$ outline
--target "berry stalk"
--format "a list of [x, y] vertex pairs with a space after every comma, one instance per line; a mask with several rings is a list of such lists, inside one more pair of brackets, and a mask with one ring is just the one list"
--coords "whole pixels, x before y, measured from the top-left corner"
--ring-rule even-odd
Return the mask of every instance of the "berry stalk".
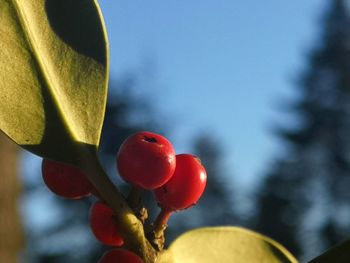
[[148, 217], [148, 212], [146, 208], [144, 206], [142, 200], [142, 192], [143, 190], [135, 186], [132, 186], [131, 190], [127, 198], [128, 205], [129, 205], [131, 209], [132, 209], [139, 220], [144, 224]]
[[157, 217], [153, 225], [154, 225], [153, 230], [156, 236], [158, 236], [162, 234], [166, 228], [167, 227], [167, 223], [173, 211], [166, 209], [162, 208], [161, 211]]
[[152, 245], [159, 251], [163, 250], [165, 239], [164, 232], [167, 227], [167, 223], [170, 217], [172, 212], [171, 210], [162, 208], [159, 214], [153, 224], [153, 228], [151, 233], [149, 233], [149, 238], [151, 242]]
[[143, 226], [141, 222], [134, 214], [132, 210], [127, 203], [124, 197], [112, 183], [99, 163], [96, 151], [90, 151], [85, 149], [81, 153], [81, 158], [79, 161], [78, 166], [85, 174], [100, 194], [103, 200], [111, 207], [118, 222], [121, 227], [121, 231], [125, 242], [126, 247], [133, 251], [142, 257], [146, 263], [154, 263], [157, 257], [157, 252], [145, 237]]

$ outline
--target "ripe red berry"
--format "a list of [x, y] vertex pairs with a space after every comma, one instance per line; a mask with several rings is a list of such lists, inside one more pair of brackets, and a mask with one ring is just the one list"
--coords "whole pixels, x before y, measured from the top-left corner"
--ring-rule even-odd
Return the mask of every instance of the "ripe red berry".
[[114, 249], [105, 253], [99, 261], [98, 263], [144, 263], [144, 261], [138, 256], [132, 252], [127, 250], [121, 249]]
[[66, 164], [46, 159], [43, 159], [42, 166], [42, 173], [43, 179], [48, 188], [54, 193], [63, 197], [74, 199], [83, 198], [81, 197], [89, 196], [93, 187], [92, 185], [85, 175], [77, 168], [73, 166]]
[[163, 208], [171, 211], [185, 209], [195, 204], [201, 196], [205, 188], [207, 179], [207, 175], [205, 169], [198, 158], [192, 155], [188, 154], [180, 154], [176, 156], [176, 168], [174, 173], [172, 177], [166, 184], [159, 188], [155, 190], [155, 195], [158, 202], [161, 206]]
[[95, 236], [97, 240], [106, 245], [115, 246], [122, 246], [124, 242], [121, 236], [120, 231], [118, 225], [113, 216], [113, 212], [111, 208], [101, 201], [96, 201], [92, 206], [90, 212], [90, 224], [92, 231]]
[[170, 179], [174, 172], [176, 163], [175, 152], [170, 142], [164, 137], [158, 134], [143, 131], [132, 135], [125, 140], [118, 151], [117, 158], [117, 166], [120, 176], [126, 181], [139, 188], [151, 190], [159, 187], [166, 183]]

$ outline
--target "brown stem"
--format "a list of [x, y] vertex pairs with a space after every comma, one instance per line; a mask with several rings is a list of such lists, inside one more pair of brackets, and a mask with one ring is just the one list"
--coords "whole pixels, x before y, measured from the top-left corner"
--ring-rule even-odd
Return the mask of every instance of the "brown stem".
[[143, 225], [148, 217], [148, 212], [146, 208], [144, 206], [142, 202], [141, 193], [142, 195], [142, 189], [132, 186], [131, 190], [127, 199], [127, 201], [130, 207], [134, 212], [136, 216], [140, 219]]
[[156, 250], [159, 251], [163, 250], [165, 242], [164, 230], [166, 229], [167, 225], [167, 223], [171, 215], [172, 211], [162, 208], [161, 211], [155, 221], [153, 225], [153, 228], [151, 232], [147, 233], [147, 235], [151, 243]]
[[157, 256], [157, 252], [145, 237], [143, 225], [140, 221], [134, 214], [132, 210], [128, 205], [125, 199], [122, 195], [110, 180], [99, 163], [96, 151], [94, 151], [83, 149], [78, 165], [98, 191], [105, 202], [113, 209], [116, 218], [121, 227], [121, 229], [126, 247], [133, 251], [142, 257], [145, 263], [155, 263]]
[[162, 208], [153, 225], [153, 231], [157, 237], [163, 233], [167, 226], [167, 223], [171, 215], [172, 211], [167, 209]]
[[133, 185], [127, 199], [128, 203], [131, 208], [136, 208], [140, 206], [141, 200], [141, 195], [142, 191], [141, 189], [134, 186]]

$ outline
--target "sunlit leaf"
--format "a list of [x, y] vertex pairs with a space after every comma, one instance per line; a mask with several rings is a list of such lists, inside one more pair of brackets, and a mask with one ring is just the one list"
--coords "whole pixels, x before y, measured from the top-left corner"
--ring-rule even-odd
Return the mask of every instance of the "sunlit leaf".
[[63, 161], [72, 161], [78, 145], [94, 148], [98, 145], [104, 116], [107, 89], [108, 69], [108, 60], [106, 36], [100, 12], [96, 0], [0, 0], [0, 127], [10, 138], [23, 147], [39, 155], [48, 157]]
[[202, 228], [185, 233], [175, 240], [170, 246], [160, 257], [158, 263], [219, 263], [294, 263], [298, 262], [283, 246], [269, 238], [249, 230], [236, 227], [213, 227], [211, 228]]
[[323, 254], [309, 262], [312, 263], [327, 263], [331, 262], [340, 263], [349, 263], [350, 261], [350, 240], [347, 240], [333, 247], [328, 250]]

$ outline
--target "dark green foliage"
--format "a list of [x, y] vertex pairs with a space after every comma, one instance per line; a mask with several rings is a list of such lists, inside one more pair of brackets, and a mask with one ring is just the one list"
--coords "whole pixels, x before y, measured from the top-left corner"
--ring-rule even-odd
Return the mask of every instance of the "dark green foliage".
[[308, 56], [308, 65], [297, 84], [300, 94], [299, 99], [292, 104], [292, 109], [299, 119], [299, 125], [292, 129], [279, 129], [279, 133], [289, 147], [284, 157], [278, 160], [263, 184], [258, 201], [259, 211], [256, 228], [280, 242], [293, 252], [308, 258], [316, 255], [329, 246], [349, 235], [350, 223], [348, 215], [350, 211], [349, 200], [350, 194], [348, 190], [350, 186], [350, 46], [350, 26], [349, 5], [348, 1], [332, 0], [322, 24], [322, 35], [316, 47]]

